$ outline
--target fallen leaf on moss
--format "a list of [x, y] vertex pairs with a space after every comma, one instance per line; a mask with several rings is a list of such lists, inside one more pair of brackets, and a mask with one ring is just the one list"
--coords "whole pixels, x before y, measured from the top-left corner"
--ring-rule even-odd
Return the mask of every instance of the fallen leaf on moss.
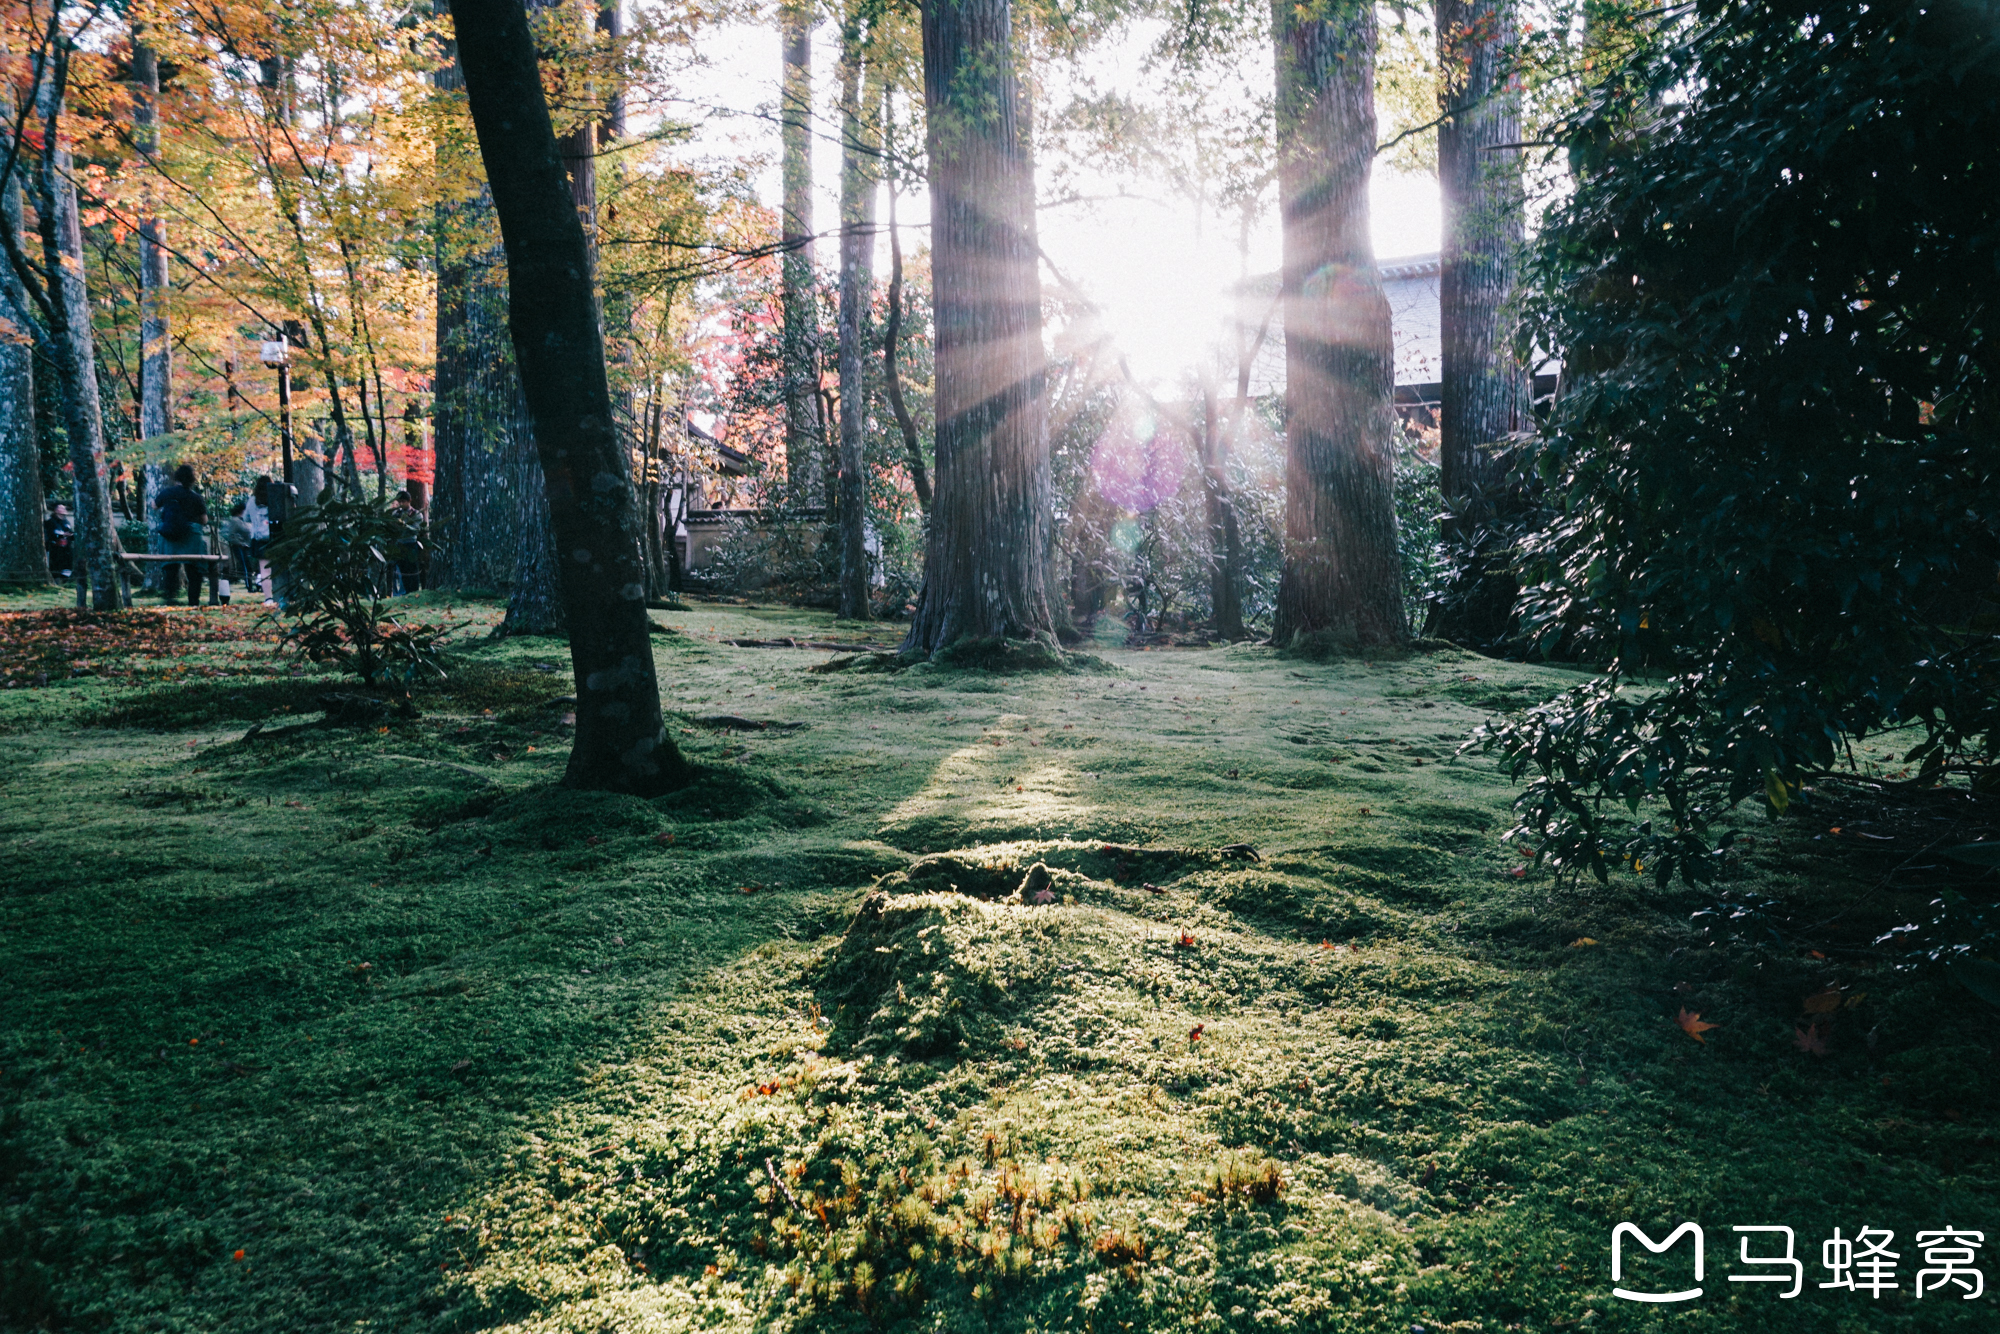
[[1718, 1024], [1703, 1021], [1699, 1013], [1691, 1013], [1683, 1007], [1675, 1017], [1675, 1021], [1680, 1028], [1696, 1041], [1705, 1043], [1704, 1032], [1719, 1028]]

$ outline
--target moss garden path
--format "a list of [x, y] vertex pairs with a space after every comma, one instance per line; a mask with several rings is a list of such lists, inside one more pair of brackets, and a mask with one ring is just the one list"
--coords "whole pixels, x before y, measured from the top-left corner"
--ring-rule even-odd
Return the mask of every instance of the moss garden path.
[[[567, 654], [554, 640], [478, 641], [414, 721], [341, 729], [310, 725], [325, 679], [276, 667], [250, 608], [143, 614], [130, 635], [21, 614], [0, 618], [0, 675], [49, 683], [0, 693], [0, 1328], [115, 1331], [816, 1330], [1990, 1331], [1996, 1299], [1912, 1298], [1917, 1228], [1983, 1229], [1987, 1279], [2000, 1279], [1995, 1117], [2000, 1014], [1935, 977], [1894, 971], [1868, 940], [1911, 908], [1820, 812], [1764, 828], [1728, 892], [1772, 900], [1755, 930], [1703, 932], [1692, 917], [1717, 891], [1557, 885], [1499, 842], [1513, 788], [1485, 759], [1453, 753], [1474, 725], [1577, 678], [1442, 650], [1391, 663], [1300, 663], [1261, 648], [1100, 652], [1107, 670], [1071, 675], [810, 673], [829, 653], [726, 641], [893, 636], [794, 610], [704, 603], [653, 615], [671, 722], [705, 777], [657, 803], [561, 792]], [[1657, 1236], [1683, 1218], [1708, 1229], [1707, 1295], [1679, 1308], [1611, 1298], [1609, 1230], [1628, 1218]], [[1902, 1287], [1881, 1297], [1816, 1287], [1822, 1238], [1893, 1227]], [[1738, 1224], [1790, 1224], [1808, 1270], [1803, 1297], [1730, 1282]], [[1669, 1260], [1636, 1253], [1626, 1281], [1667, 1283]], [[457, 605], [475, 629], [498, 611]]]

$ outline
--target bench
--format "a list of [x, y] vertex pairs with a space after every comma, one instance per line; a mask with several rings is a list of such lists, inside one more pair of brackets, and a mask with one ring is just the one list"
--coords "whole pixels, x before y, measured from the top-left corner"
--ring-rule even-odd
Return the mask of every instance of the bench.
[[118, 552], [121, 601], [124, 606], [131, 607], [131, 580], [134, 568], [144, 563], [167, 564], [208, 564], [209, 605], [219, 605], [219, 580], [231, 556], [208, 554], [181, 555], [125, 552]]

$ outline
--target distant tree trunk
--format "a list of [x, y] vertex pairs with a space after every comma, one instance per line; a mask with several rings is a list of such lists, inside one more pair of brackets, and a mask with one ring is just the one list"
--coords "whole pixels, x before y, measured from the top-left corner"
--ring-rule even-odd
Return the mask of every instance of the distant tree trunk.
[[781, 301], [783, 318], [781, 364], [785, 404], [786, 478], [787, 500], [792, 506], [807, 507], [823, 504], [818, 358], [819, 328], [816, 296], [811, 153], [812, 101], [811, 74], [811, 31], [814, 21], [810, 5], [789, 0], [781, 9], [783, 71], [781, 92], [782, 226]]
[[[139, 252], [141, 358], [139, 368], [139, 437], [144, 440], [171, 432], [171, 348], [167, 295], [169, 290], [168, 257], [165, 247], [164, 221], [149, 209], [138, 230]], [[144, 156], [157, 156], [159, 140], [157, 122], [159, 86], [157, 53], [148, 45], [134, 43], [132, 69], [134, 87], [133, 112], [135, 138]], [[140, 516], [149, 515], [152, 499], [170, 483], [170, 469], [160, 461], [139, 467]], [[154, 562], [147, 567], [144, 584], [151, 589], [161, 588], [164, 566]], [[164, 549], [161, 538], [149, 525], [148, 550], [156, 555]]]
[[495, 638], [524, 635], [563, 636], [567, 630], [560, 564], [557, 556], [550, 506], [542, 476], [542, 464], [535, 451], [532, 423], [522, 419], [516, 438], [517, 444], [507, 462], [512, 475], [508, 488], [517, 505], [518, 559], [506, 614], [494, 633]]
[[1196, 436], [1203, 476], [1209, 544], [1211, 618], [1216, 634], [1227, 641], [1248, 638], [1242, 619], [1241, 596], [1242, 543], [1228, 471], [1229, 437], [1221, 422], [1216, 386], [1205, 376], [1202, 388], [1202, 419]]
[[[476, 196], [439, 205], [436, 229], [438, 282], [435, 391], [434, 396], [436, 468], [432, 500], [432, 527], [439, 540], [429, 576], [440, 587], [510, 591], [509, 616], [501, 623], [505, 633], [561, 633], [559, 618], [549, 630], [546, 608], [560, 603], [549, 557], [547, 510], [531, 426], [506, 326], [506, 263], [490, 191], [483, 186]], [[439, 89], [463, 90], [463, 76], [455, 61], [434, 75]], [[530, 529], [538, 520], [544, 526], [539, 536]]]
[[838, 515], [840, 546], [839, 616], [851, 619], [869, 618], [869, 573], [866, 546], [866, 476], [864, 468], [868, 398], [864, 363], [866, 331], [873, 284], [872, 259], [875, 241], [875, 206], [880, 126], [875, 114], [879, 109], [873, 62], [864, 56], [862, 20], [851, 18], [843, 38], [841, 83], [842, 165], [842, 225], [838, 353], [840, 428]]
[[[69, 53], [66, 47], [57, 51], [52, 74], [36, 91], [36, 114], [48, 136], [41, 154], [37, 190], [44, 273], [52, 279], [49, 285], [52, 357], [60, 379], [74, 494], [79, 577], [87, 571], [93, 609], [103, 611], [120, 607], [116, 557], [119, 550], [112, 519], [90, 305], [86, 283], [81, 225], [69, 151], [61, 146], [58, 134]], [[83, 593], [81, 576], [77, 595], [81, 603]]]
[[[540, 467], [526, 404], [517, 376], [511, 376], [516, 429], [507, 464], [515, 480], [510, 488], [514, 502], [518, 553], [507, 612], [495, 632], [496, 638], [517, 635], [559, 636], [567, 631], [546, 490], [538, 484]], [[593, 275], [596, 269], [596, 124], [587, 120], [558, 140], [572, 203], [581, 222]], [[528, 11], [557, 7], [561, 0], [529, 0]]]
[[686, 783], [690, 771], [663, 725], [638, 549], [632, 486], [613, 418], [587, 238], [577, 214], [542, 90], [533, 40], [521, 0], [451, 0], [470, 106], [508, 255], [510, 328], [538, 447], [555, 535], [578, 699], [576, 736], [564, 782], [576, 788], [656, 794]]
[[488, 193], [475, 199], [439, 207], [446, 216], [438, 228], [437, 364], [434, 396], [436, 467], [431, 512], [440, 543], [432, 571], [440, 587], [463, 589], [509, 589], [518, 575], [520, 504], [511, 487], [519, 476], [514, 460], [533, 455], [505, 322], [504, 254], [483, 238], [497, 230]]
[[904, 441], [906, 462], [920, 509], [927, 524], [932, 505], [933, 495], [917, 429], [904, 398], [898, 361], [902, 314], [903, 266], [899, 235], [895, 215], [896, 189], [893, 177], [889, 183], [889, 234], [892, 268], [887, 294], [887, 310], [883, 346], [885, 384], [899, 430]]
[[904, 651], [930, 655], [962, 638], [1033, 639], [1055, 647], [1044, 569], [1052, 524], [1041, 306], [1027, 99], [1015, 73], [1010, 0], [930, 0], [922, 10], [935, 321], [936, 487], [927, 535], [925, 579]]
[[1400, 646], [1409, 636], [1400, 595], [1400, 564], [1393, 499], [1393, 390], [1389, 309], [1371, 246], [1367, 190], [1375, 147], [1374, 68], [1377, 28], [1373, 7], [1362, 0], [1338, 0], [1327, 18], [1306, 17], [1287, 0], [1274, 0], [1286, 379], [1286, 550], [1274, 621], [1273, 641], [1286, 646], [1312, 637], [1353, 648]]
[[1438, 130], [1439, 179], [1443, 214], [1440, 295], [1442, 350], [1440, 486], [1450, 512], [1444, 534], [1461, 558], [1429, 628], [1438, 636], [1486, 646], [1505, 638], [1518, 589], [1498, 545], [1483, 541], [1505, 509], [1502, 470], [1480, 447], [1504, 439], [1521, 428], [1527, 383], [1512, 350], [1507, 307], [1514, 291], [1516, 255], [1523, 239], [1525, 206], [1520, 170], [1520, 139], [1519, 98], [1508, 89], [1502, 62], [1513, 21], [1512, 0], [1438, 0], [1437, 16], [1443, 121]]
[[[0, 257], [0, 585], [46, 584], [50, 574], [42, 524], [45, 518], [34, 388], [33, 316], [27, 292], [10, 264]], [[0, 214], [4, 214], [7, 233], [20, 238], [22, 222], [22, 201], [16, 173], [0, 183]], [[0, 124], [13, 124], [13, 111], [7, 82], [0, 79]]]

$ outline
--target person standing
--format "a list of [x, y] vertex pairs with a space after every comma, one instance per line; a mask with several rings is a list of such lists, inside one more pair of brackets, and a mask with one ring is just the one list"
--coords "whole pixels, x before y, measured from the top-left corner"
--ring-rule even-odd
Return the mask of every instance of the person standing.
[[68, 506], [58, 502], [44, 523], [45, 544], [50, 572], [59, 578], [66, 579], [72, 577], [74, 536], [75, 532]]
[[400, 527], [391, 556], [394, 566], [394, 585], [392, 591], [396, 594], [413, 594], [422, 588], [423, 517], [413, 504], [408, 491], [401, 491], [396, 497], [389, 515]]
[[[194, 488], [196, 476], [191, 466], [181, 465], [173, 474], [174, 484], [162, 489], [154, 500], [154, 507], [159, 520], [163, 554], [182, 556], [207, 556], [205, 523], [208, 517], [204, 500]], [[184, 568], [188, 587], [188, 606], [199, 606], [204, 561], [187, 561]], [[172, 584], [168, 582], [170, 601]]]
[[246, 590], [255, 591], [257, 583], [251, 548], [251, 528], [246, 519], [247, 503], [241, 499], [232, 504], [229, 517], [223, 521], [221, 530], [223, 542], [227, 545], [232, 556], [234, 567]]
[[250, 572], [246, 590], [252, 592], [261, 591], [264, 556], [270, 537], [270, 494], [273, 484], [270, 476], [259, 476], [255, 482], [251, 496], [244, 507], [243, 518], [250, 530]]

